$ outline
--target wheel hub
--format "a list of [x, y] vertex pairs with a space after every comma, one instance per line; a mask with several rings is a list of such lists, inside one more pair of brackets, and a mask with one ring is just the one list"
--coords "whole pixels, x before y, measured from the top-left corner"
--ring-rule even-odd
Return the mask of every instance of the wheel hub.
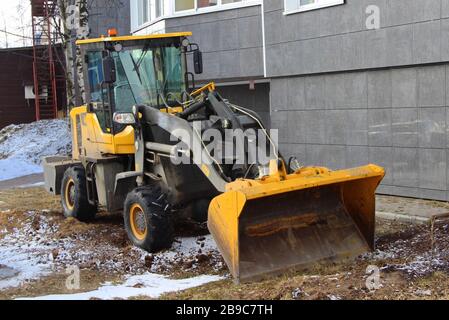
[[141, 233], [143, 233], [146, 229], [145, 222], [145, 218], [143, 214], [143, 212], [138, 212], [136, 215], [135, 219], [135, 223], [138, 231]]
[[137, 239], [142, 240], [146, 237], [147, 231], [147, 227], [145, 214], [143, 210], [139, 205], [136, 204], [131, 207], [130, 218], [130, 222], [132, 231], [134, 235]]
[[66, 203], [69, 209], [72, 210], [73, 210], [75, 202], [75, 184], [73, 180], [69, 180], [67, 184], [66, 191]]

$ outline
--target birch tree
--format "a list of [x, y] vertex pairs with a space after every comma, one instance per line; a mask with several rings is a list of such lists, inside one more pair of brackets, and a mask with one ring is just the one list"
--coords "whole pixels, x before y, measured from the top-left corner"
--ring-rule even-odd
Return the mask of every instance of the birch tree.
[[67, 102], [69, 110], [74, 106], [82, 104], [86, 101], [85, 96], [83, 73], [83, 61], [80, 50], [76, 45], [76, 40], [86, 39], [89, 35], [90, 31], [88, 22], [89, 20], [89, 14], [87, 0], [58, 0], [58, 14], [54, 16], [54, 23], [59, 33], [65, 56], [65, 70], [67, 93]]
[[[86, 102], [85, 84], [83, 74], [83, 59], [79, 47], [75, 45], [76, 40], [80, 40], [88, 38], [90, 34], [89, 20], [90, 16], [90, 8], [99, 0], [57, 0], [57, 13], [53, 18], [53, 23], [59, 35], [63, 48], [65, 54], [65, 58], [59, 57], [64, 70], [67, 81], [66, 83], [67, 91], [67, 104], [69, 109], [75, 106], [83, 104]], [[105, 7], [109, 9], [118, 11], [124, 7], [123, 2], [128, 0], [102, 0], [100, 3]]]

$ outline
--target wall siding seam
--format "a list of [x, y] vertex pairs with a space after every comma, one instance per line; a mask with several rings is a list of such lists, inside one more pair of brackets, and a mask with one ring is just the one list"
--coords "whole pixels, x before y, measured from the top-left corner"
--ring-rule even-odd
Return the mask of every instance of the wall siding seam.
[[[373, 30], [359, 29], [361, 30], [357, 30], [346, 32], [335, 34], [319, 35], [315, 37], [309, 37], [297, 39], [296, 40], [280, 41], [271, 43], [267, 43], [267, 46], [273, 46], [292, 43], [319, 39], [330, 38], [340, 36], [351, 35], [361, 33], [366, 33], [373, 32]], [[429, 20], [404, 24], [400, 24], [391, 26], [383, 27], [375, 31], [386, 30], [393, 28], [404, 26], [413, 26], [430, 22], [441, 21], [441, 22], [447, 20], [449, 21], [449, 17], [445, 18]]]

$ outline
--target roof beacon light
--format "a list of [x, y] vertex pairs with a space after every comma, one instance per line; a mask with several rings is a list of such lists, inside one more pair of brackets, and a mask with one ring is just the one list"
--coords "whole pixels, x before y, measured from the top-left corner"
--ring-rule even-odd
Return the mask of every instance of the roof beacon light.
[[108, 29], [108, 36], [111, 37], [115, 37], [119, 34], [118, 33], [116, 28], [110, 28], [112, 29]]

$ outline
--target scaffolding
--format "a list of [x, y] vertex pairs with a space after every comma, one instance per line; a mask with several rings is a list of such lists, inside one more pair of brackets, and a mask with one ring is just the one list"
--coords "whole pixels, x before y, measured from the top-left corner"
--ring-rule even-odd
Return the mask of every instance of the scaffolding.
[[57, 91], [57, 82], [54, 57], [56, 53], [57, 33], [53, 30], [52, 23], [52, 18], [54, 17], [56, 9], [56, 0], [31, 0], [32, 11], [33, 51], [33, 75], [34, 85], [35, 107], [36, 120], [53, 119], [57, 117], [58, 110]]

